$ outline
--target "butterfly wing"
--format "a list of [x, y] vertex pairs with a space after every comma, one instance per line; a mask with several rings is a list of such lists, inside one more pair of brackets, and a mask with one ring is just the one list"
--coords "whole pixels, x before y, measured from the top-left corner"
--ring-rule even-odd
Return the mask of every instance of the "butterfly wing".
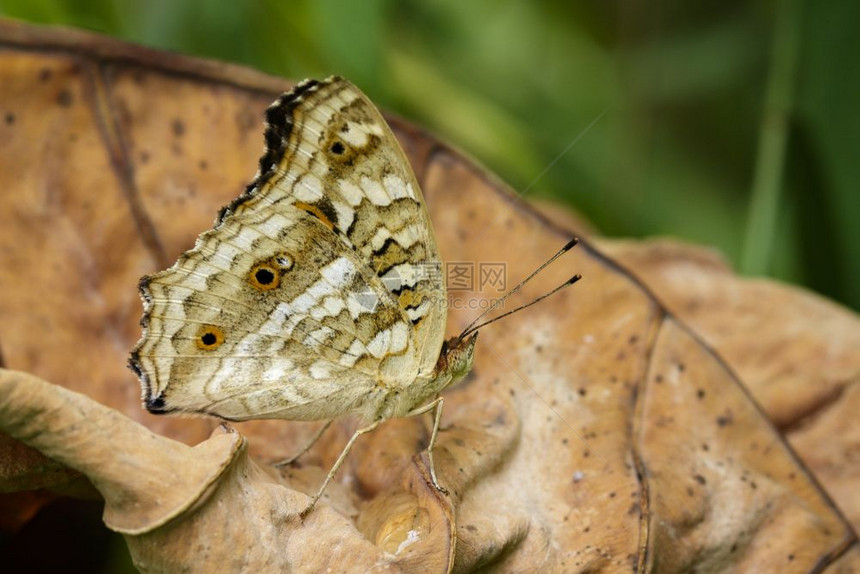
[[417, 183], [393, 135], [371, 103], [350, 83], [335, 78], [322, 82], [305, 82], [274, 104], [268, 112], [267, 147], [257, 178], [243, 195], [221, 211], [214, 229], [201, 235], [196, 245], [169, 269], [141, 280], [144, 335], [132, 354], [131, 366], [141, 378], [147, 408], [154, 412], [204, 412], [235, 420], [254, 418], [323, 419], [354, 411], [372, 412], [394, 386], [409, 384], [435, 365], [444, 332], [444, 294], [434, 238]]
[[267, 112], [266, 152], [261, 159], [257, 179], [246, 192], [223, 210], [221, 217], [256, 210], [268, 205], [291, 203], [329, 225], [344, 244], [356, 251], [382, 282], [412, 323], [412, 338], [419, 343], [419, 372], [429, 374], [436, 364], [444, 335], [446, 318], [445, 293], [441, 264], [432, 227], [420, 189], [410, 165], [395, 137], [377, 109], [359, 89], [343, 78], [333, 77], [323, 81], [305, 81], [274, 103]]
[[202, 235], [194, 249], [184, 254], [171, 269], [144, 279], [141, 286], [145, 298], [144, 337], [133, 354], [133, 362], [145, 383], [144, 393], [148, 408], [155, 411], [205, 412], [229, 419], [266, 418], [314, 419], [330, 418], [355, 409], [371, 394], [379, 378], [382, 361], [399, 361], [401, 368], [415, 372], [415, 350], [409, 337], [410, 325], [376, 277], [366, 272], [358, 256], [335, 241], [330, 230], [300, 210], [288, 205], [224, 219], [217, 228]]

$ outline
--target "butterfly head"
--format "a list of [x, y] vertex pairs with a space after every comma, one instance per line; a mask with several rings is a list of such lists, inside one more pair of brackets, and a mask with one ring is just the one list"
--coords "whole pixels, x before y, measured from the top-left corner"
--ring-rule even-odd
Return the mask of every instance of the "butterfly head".
[[447, 379], [442, 386], [447, 386], [460, 381], [471, 371], [474, 358], [474, 351], [477, 338], [477, 332], [466, 338], [454, 337], [444, 342], [439, 357], [436, 368], [437, 377]]

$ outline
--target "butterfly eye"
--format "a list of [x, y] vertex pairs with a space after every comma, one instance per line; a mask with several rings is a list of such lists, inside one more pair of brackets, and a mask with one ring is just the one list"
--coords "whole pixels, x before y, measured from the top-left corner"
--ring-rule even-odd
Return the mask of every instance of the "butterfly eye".
[[198, 347], [203, 350], [210, 351], [219, 347], [224, 342], [224, 335], [221, 329], [213, 325], [205, 325], [201, 327], [196, 343]]
[[249, 275], [249, 282], [256, 288], [262, 290], [268, 290], [273, 289], [278, 286], [280, 279], [280, 270], [275, 266], [268, 262], [256, 264], [252, 269]]

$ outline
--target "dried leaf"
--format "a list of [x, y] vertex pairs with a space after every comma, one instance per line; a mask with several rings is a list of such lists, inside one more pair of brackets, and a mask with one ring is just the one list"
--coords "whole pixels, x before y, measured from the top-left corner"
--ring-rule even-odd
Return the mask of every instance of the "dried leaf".
[[[232, 430], [220, 429], [195, 448], [154, 434], [124, 416], [81, 395], [23, 373], [0, 369], [0, 424], [5, 431], [21, 439], [52, 458], [87, 475], [105, 499], [104, 523], [125, 535], [136, 564], [142, 571], [283, 571], [298, 563], [312, 571], [323, 571], [348, 561], [362, 571], [409, 561], [444, 571], [452, 546], [444, 538], [446, 518], [419, 496], [412, 496], [401, 512], [423, 513], [415, 526], [419, 532], [409, 552], [389, 555], [359, 534], [350, 522], [329, 509], [323, 509], [302, 523], [299, 514], [307, 500], [285, 486], [277, 477], [248, 458], [244, 439]], [[388, 540], [396, 541], [398, 533], [389, 528]]]
[[860, 319], [851, 311], [804, 290], [767, 280], [739, 279], [714, 252], [665, 240], [640, 243], [603, 240], [600, 248], [627, 267], [651, 289], [668, 309], [689, 324], [735, 371], [768, 416], [785, 434], [789, 441], [857, 529], [860, 525], [860, 459], [855, 455], [860, 449], [860, 429], [856, 415], [860, 406]]

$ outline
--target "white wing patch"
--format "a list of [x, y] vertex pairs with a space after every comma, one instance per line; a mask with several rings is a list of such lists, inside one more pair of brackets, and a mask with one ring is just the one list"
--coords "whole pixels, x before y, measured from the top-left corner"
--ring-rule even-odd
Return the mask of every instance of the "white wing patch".
[[367, 347], [368, 350], [373, 357], [380, 359], [384, 357], [388, 352], [392, 334], [390, 329], [383, 329], [378, 332], [369, 343]]
[[320, 269], [320, 273], [329, 284], [336, 289], [339, 289], [351, 282], [356, 270], [356, 269], [350, 260], [344, 257], [340, 257], [324, 267]]
[[299, 200], [308, 203], [313, 203], [319, 201], [323, 196], [322, 182], [315, 175], [308, 173], [298, 179], [300, 185], [295, 187], [295, 197]]
[[381, 183], [365, 176], [361, 180], [361, 188], [369, 201], [377, 206], [386, 206], [390, 205], [392, 200]]
[[414, 193], [409, 185], [401, 178], [395, 175], [388, 175], [384, 177], [384, 183], [386, 191], [391, 199], [411, 198], [414, 199]]
[[336, 213], [338, 225], [338, 227], [342, 229], [348, 229], [353, 223], [355, 216], [355, 211], [348, 205], [340, 201], [331, 201]]
[[267, 383], [275, 383], [284, 381], [290, 370], [292, 370], [294, 366], [292, 362], [288, 359], [285, 359], [274, 363], [264, 370], [261, 379]]
[[310, 370], [310, 375], [315, 379], [327, 379], [331, 378], [332, 364], [326, 361], [317, 361], [311, 365]]
[[349, 202], [352, 207], [358, 207], [364, 197], [363, 191], [354, 182], [347, 180], [341, 180], [339, 183], [339, 189], [343, 198]]
[[421, 232], [418, 224], [410, 224], [402, 229], [393, 233], [386, 227], [379, 227], [369, 242], [371, 246], [376, 252], [384, 246], [386, 240], [390, 238], [395, 240], [402, 248], [407, 249], [413, 246], [417, 242], [422, 240]]
[[389, 346], [390, 353], [401, 353], [408, 347], [409, 329], [405, 323], [400, 322], [395, 324], [391, 329], [392, 334]]

